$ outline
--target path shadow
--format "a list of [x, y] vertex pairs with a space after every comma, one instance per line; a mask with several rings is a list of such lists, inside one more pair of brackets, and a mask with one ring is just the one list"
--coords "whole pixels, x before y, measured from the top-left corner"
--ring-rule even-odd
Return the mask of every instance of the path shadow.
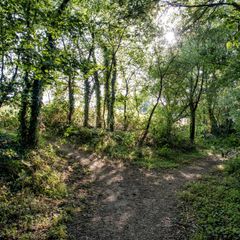
[[[190, 166], [186, 166], [180, 170], [151, 171], [145, 170], [118, 160], [110, 160], [105, 157], [99, 157], [95, 154], [91, 154], [83, 153], [75, 150], [70, 152], [66, 155], [74, 164], [71, 175], [69, 178], [69, 184], [74, 188], [74, 196], [72, 199], [72, 203], [75, 208], [73, 219], [68, 225], [68, 231], [70, 235], [79, 240], [134, 240], [182, 240], [187, 239], [187, 229], [179, 223], [179, 201], [176, 194], [187, 181], [194, 181], [202, 177], [202, 175], [210, 171], [219, 164], [219, 160], [212, 157], [205, 159], [200, 159]], [[84, 170], [79, 171], [79, 169], [88, 169], [88, 174], [81, 175]], [[86, 186], [90, 187], [90, 191], [85, 189]]]

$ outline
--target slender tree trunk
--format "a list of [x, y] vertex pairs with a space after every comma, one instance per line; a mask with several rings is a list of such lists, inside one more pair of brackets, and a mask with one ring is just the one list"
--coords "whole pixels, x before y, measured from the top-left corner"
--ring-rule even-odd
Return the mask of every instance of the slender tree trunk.
[[[26, 70], [24, 77], [24, 82], [23, 91], [21, 97], [21, 106], [19, 114], [19, 118], [20, 124], [19, 128], [20, 136], [20, 142], [25, 149], [28, 145], [28, 135], [29, 131], [28, 126], [29, 128], [28, 115], [28, 111], [30, 99], [29, 98], [32, 83], [30, 81], [29, 70]], [[26, 13], [26, 37], [27, 41], [31, 40], [30, 36], [31, 28], [30, 14], [31, 6], [31, 1], [27, 1], [26, 4], [25, 15]], [[24, 61], [24, 64], [29, 65], [31, 61], [28, 53], [27, 51], [25, 55], [26, 61]]]
[[163, 78], [161, 75], [160, 82], [160, 86], [157, 99], [156, 102], [153, 107], [150, 113], [147, 123], [145, 130], [141, 138], [138, 143], [138, 147], [141, 147], [143, 144], [148, 134], [152, 119], [153, 116], [158, 105], [160, 101], [163, 87]]
[[[89, 127], [89, 116], [90, 100], [91, 96], [90, 85], [89, 79], [87, 75], [89, 70], [89, 66], [85, 66], [83, 71], [84, 75], [84, 117], [83, 126], [85, 127]], [[90, 62], [90, 60], [94, 51], [94, 45], [92, 45], [92, 46], [89, 50], [87, 62], [88, 65]]]
[[112, 133], [114, 131], [115, 123], [114, 115], [115, 97], [115, 87], [117, 75], [117, 66], [116, 57], [114, 53], [112, 60], [113, 68], [113, 72], [111, 82], [111, 98], [110, 100], [108, 113], [109, 117], [108, 116], [109, 121], [108, 126], [109, 124], [109, 129]]
[[109, 128], [108, 124], [109, 122], [109, 118], [108, 120], [109, 115], [108, 113], [107, 122], [105, 118], [106, 113], [106, 109], [107, 111], [109, 110], [110, 100], [110, 84], [109, 82], [111, 74], [110, 64], [109, 57], [108, 49], [105, 47], [103, 48], [104, 54], [104, 60], [105, 72], [104, 76], [105, 80], [104, 89], [104, 100], [103, 113], [104, 129]]
[[74, 105], [75, 101], [74, 96], [74, 80], [72, 76], [70, 75], [68, 79], [68, 90], [69, 104], [68, 119], [68, 123], [71, 124], [72, 124], [72, 119], [74, 112]]
[[[3, 48], [2, 46], [1, 60], [1, 70], [0, 83], [0, 87], [2, 85], [4, 77], [4, 69], [5, 65], [4, 62], [5, 64], [4, 59], [5, 54], [3, 50]], [[0, 31], [2, 34], [2, 27]], [[3, 40], [1, 43], [2, 45], [3, 46]]]
[[90, 92], [90, 86], [89, 79], [87, 78], [85, 78], [84, 83], [84, 87], [85, 91], [84, 92], [84, 121], [83, 126], [85, 127], [89, 127], [89, 108], [90, 100], [89, 102], [90, 98], [89, 100]]
[[139, 143], [139, 147], [141, 147], [143, 144], [146, 138], [149, 131], [150, 126], [151, 124], [152, 118], [157, 107], [159, 103], [160, 98], [159, 98], [152, 109], [148, 119], [147, 124], [141, 139], [140, 139]]
[[39, 124], [40, 114], [42, 103], [42, 96], [43, 86], [43, 82], [44, 81], [35, 79], [33, 82], [32, 92], [31, 103], [31, 113], [29, 126], [28, 139], [28, 146], [31, 148], [37, 147], [39, 138], [38, 139], [39, 129]]
[[124, 131], [127, 131], [128, 127], [128, 123], [127, 112], [127, 100], [129, 92], [129, 89], [128, 82], [125, 78], [126, 93], [125, 91], [124, 102], [124, 121], [123, 128], [124, 126]]
[[171, 113], [169, 113], [167, 114], [166, 125], [166, 131], [165, 136], [168, 142], [170, 142], [172, 134], [173, 119], [172, 118]]
[[106, 79], [105, 86], [105, 95], [104, 106], [105, 104], [104, 109], [104, 117], [107, 111], [107, 120], [106, 118], [105, 123], [104, 125], [106, 129], [109, 129], [109, 122], [110, 122], [109, 118], [110, 114], [109, 116], [110, 102], [110, 86], [109, 79]]
[[216, 135], [218, 134], [218, 126], [217, 121], [214, 115], [213, 109], [208, 109], [208, 112], [210, 124], [210, 130], [211, 134]]
[[96, 128], [101, 128], [102, 125], [101, 120], [101, 92], [99, 78], [97, 70], [94, 74], [95, 84], [96, 101]]
[[214, 115], [214, 111], [213, 108], [212, 108], [210, 103], [208, 103], [208, 115], [210, 123], [210, 133], [214, 135], [217, 135], [218, 133], [218, 126], [217, 121]]
[[20, 124], [19, 129], [20, 137], [20, 141], [23, 146], [27, 146], [28, 140], [28, 122], [27, 115], [29, 103], [29, 100], [30, 84], [28, 72], [26, 72], [24, 78], [24, 88], [21, 97], [21, 105], [19, 114], [19, 118]]
[[196, 108], [194, 106], [190, 106], [190, 140], [191, 144], [194, 144], [195, 136], [195, 130], [196, 114]]
[[[197, 75], [195, 81], [195, 83], [192, 77], [190, 80], [190, 99], [189, 103], [190, 113], [190, 140], [191, 144], [194, 144], [195, 136], [196, 115], [196, 111], [203, 91], [203, 86], [205, 78], [205, 72], [203, 67], [202, 70], [202, 74], [200, 73], [201, 71], [201, 67], [199, 66], [197, 66]], [[194, 96], [196, 93], [198, 85], [199, 85], [199, 88], [196, 99]]]
[[[95, 71], [94, 74], [95, 87], [96, 101], [96, 128], [100, 128], [102, 127], [101, 114], [101, 88], [100, 90], [101, 85], [100, 84], [98, 71]], [[93, 49], [93, 61], [96, 66], [97, 63], [95, 55], [95, 49]]]

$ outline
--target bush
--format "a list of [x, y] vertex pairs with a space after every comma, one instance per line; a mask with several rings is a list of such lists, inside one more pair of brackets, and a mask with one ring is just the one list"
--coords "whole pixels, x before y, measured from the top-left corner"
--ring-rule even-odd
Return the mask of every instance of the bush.
[[137, 138], [135, 134], [129, 132], [121, 131], [117, 131], [113, 133], [111, 133], [112, 140], [113, 139], [118, 144], [125, 146], [127, 146], [131, 147], [135, 146]]
[[71, 125], [73, 126], [68, 127], [65, 132], [64, 135], [65, 138], [67, 138], [73, 142], [80, 145], [87, 144], [90, 146], [95, 147], [101, 140], [101, 139], [105, 134], [103, 130], [100, 130], [92, 128], [85, 128], [81, 127], [81, 128]]
[[167, 158], [171, 156], [173, 152], [166, 144], [165, 146], [164, 146], [157, 151], [157, 154], [158, 156]]
[[20, 155], [13, 160], [10, 156], [7, 161], [10, 171], [16, 166], [9, 165], [10, 163], [19, 164], [17, 169], [13, 170], [15, 171], [14, 179], [7, 177], [4, 175], [0, 174], [0, 237], [4, 239], [46, 239], [55, 236], [55, 239], [65, 239], [66, 231], [64, 224], [65, 212], [61, 211], [59, 205], [63, 201], [61, 200], [67, 193], [67, 189], [63, 180], [62, 171], [64, 167], [64, 161], [58, 157], [52, 147], [49, 146], [41, 150], [32, 151], [24, 155]]
[[39, 194], [43, 194], [50, 197], [57, 198], [65, 196], [67, 192], [65, 184], [63, 182], [61, 174], [59, 167], [59, 163], [60, 159], [56, 155], [52, 147], [50, 146], [43, 150], [33, 151], [26, 155], [24, 160], [21, 160], [25, 166], [19, 174], [19, 178], [17, 179], [16, 183], [23, 188], [29, 187], [34, 193]]
[[4, 129], [13, 130], [17, 129], [19, 125], [18, 118], [18, 111], [15, 109], [11, 107], [2, 107], [0, 110], [0, 128]]
[[74, 126], [69, 126], [65, 132], [64, 136], [73, 143], [81, 145], [81, 146], [85, 146], [89, 149], [99, 152], [104, 153], [112, 157], [117, 158], [122, 158], [124, 159], [129, 157], [135, 147], [136, 141], [136, 135], [132, 133], [121, 131], [109, 132], [102, 130], [90, 128], [81, 128]]
[[0, 174], [4, 174], [5, 176], [12, 177], [17, 177], [18, 172], [19, 172], [22, 167], [21, 160], [20, 162], [21, 154], [20, 147], [18, 143], [16, 141], [16, 137], [0, 131]]
[[234, 175], [239, 176], [240, 174], [240, 158], [236, 158], [236, 159], [229, 160], [228, 164], [226, 166], [225, 171], [230, 175]]
[[67, 107], [68, 105], [66, 101], [62, 101], [56, 102], [54, 101], [53, 103], [45, 105], [43, 108], [42, 115], [42, 121], [44, 125], [49, 131], [55, 133], [53, 134], [58, 134], [62, 135], [66, 129], [68, 125], [67, 116]]

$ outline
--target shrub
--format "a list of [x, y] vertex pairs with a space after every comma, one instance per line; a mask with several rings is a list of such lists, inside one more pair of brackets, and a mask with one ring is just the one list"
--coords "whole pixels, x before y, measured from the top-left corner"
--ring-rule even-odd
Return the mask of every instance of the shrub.
[[229, 160], [227, 164], [226, 165], [225, 170], [229, 175], [233, 174], [231, 175], [236, 175], [240, 176], [240, 158], [236, 158], [236, 159]]
[[66, 187], [62, 179], [59, 167], [59, 163], [60, 159], [56, 155], [52, 147], [51, 146], [43, 150], [33, 151], [26, 155], [24, 160], [21, 160], [25, 166], [21, 171], [17, 180], [17, 184], [23, 188], [29, 187], [33, 191], [38, 194], [44, 194], [50, 197], [58, 198], [65, 196], [67, 192]]
[[172, 156], [170, 155], [174, 152], [166, 145], [164, 146], [163, 147], [158, 149], [157, 154], [158, 156], [163, 157], [167, 157], [165, 158]]
[[17, 129], [19, 125], [18, 118], [18, 112], [15, 108], [11, 107], [4, 107], [0, 109], [0, 128], [4, 129], [13, 130]]
[[68, 123], [67, 118], [67, 107], [68, 105], [66, 101], [62, 101], [56, 102], [54, 101], [53, 103], [45, 105], [43, 108], [42, 115], [42, 121], [45, 127], [49, 130], [55, 134], [59, 134], [62, 135], [67, 127]]
[[68, 192], [61, 173], [64, 167], [64, 162], [55, 153], [54, 149], [50, 146], [49, 146], [41, 150], [33, 151], [19, 157], [19, 159], [13, 160], [10, 159], [6, 162], [17, 162], [20, 164], [18, 169], [16, 171], [14, 179], [10, 179], [0, 174], [0, 237], [4, 239], [60, 239], [66, 239], [66, 228], [64, 225], [65, 212], [60, 209], [59, 204], [63, 201], [61, 200]]
[[73, 142], [80, 145], [87, 144], [90, 146], [95, 147], [101, 140], [101, 139], [104, 135], [105, 134], [103, 130], [100, 130], [92, 128], [85, 128], [81, 127], [81, 128], [71, 125], [73, 126], [68, 127], [65, 132], [64, 135], [65, 138], [67, 138]]

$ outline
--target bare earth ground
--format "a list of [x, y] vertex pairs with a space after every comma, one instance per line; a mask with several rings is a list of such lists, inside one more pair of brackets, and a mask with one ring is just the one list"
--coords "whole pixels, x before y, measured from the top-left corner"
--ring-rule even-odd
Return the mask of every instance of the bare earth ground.
[[[85, 240], [164, 240], [182, 240], [187, 239], [188, 231], [179, 221], [179, 201], [176, 194], [186, 182], [198, 180], [202, 175], [211, 172], [222, 161], [215, 157], [210, 157], [197, 160], [190, 165], [184, 166], [180, 169], [168, 170], [152, 171], [139, 168], [130, 164], [127, 164], [119, 160], [110, 160], [106, 158], [97, 157], [95, 154], [87, 154], [74, 150], [65, 152], [65, 156], [69, 158], [72, 165], [72, 175], [70, 176], [69, 185], [72, 186], [74, 193], [71, 200], [75, 210], [72, 222], [68, 225], [68, 232], [74, 239]], [[83, 174], [76, 170], [82, 167], [88, 170], [88, 174]], [[78, 208], [85, 204], [85, 209], [81, 210]]]

